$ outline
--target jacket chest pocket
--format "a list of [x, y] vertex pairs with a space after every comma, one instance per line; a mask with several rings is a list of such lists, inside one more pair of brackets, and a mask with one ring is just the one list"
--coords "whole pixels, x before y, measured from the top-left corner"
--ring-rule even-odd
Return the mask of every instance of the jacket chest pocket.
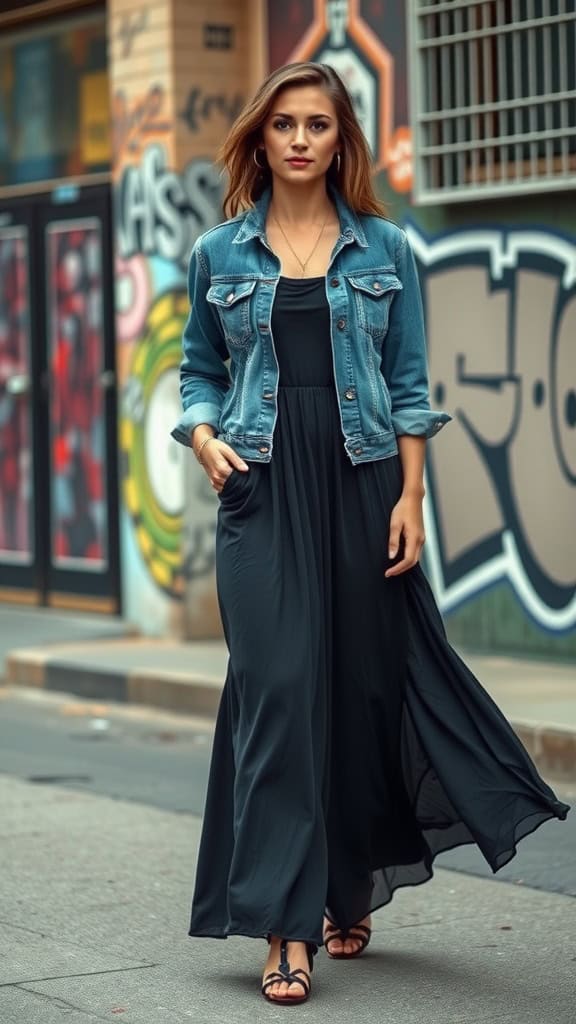
[[229, 346], [236, 347], [245, 347], [254, 332], [251, 317], [251, 298], [256, 285], [256, 280], [246, 281], [220, 282], [211, 285], [207, 293], [206, 300], [215, 307], [220, 321], [225, 339]]
[[372, 272], [368, 274], [355, 275], [349, 279], [353, 292], [358, 321], [361, 328], [369, 334], [372, 338], [381, 340], [387, 331], [390, 306], [396, 292], [402, 289], [402, 283], [394, 273]]

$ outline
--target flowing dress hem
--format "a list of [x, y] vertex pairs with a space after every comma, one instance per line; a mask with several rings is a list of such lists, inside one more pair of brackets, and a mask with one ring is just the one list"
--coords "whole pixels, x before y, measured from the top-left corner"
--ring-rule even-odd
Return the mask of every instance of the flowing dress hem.
[[[188, 936], [194, 938], [203, 938], [226, 939], [230, 937], [242, 937], [266, 939], [268, 934], [281, 935], [289, 941], [305, 942], [317, 946], [325, 945], [323, 939], [304, 937], [300, 935], [284, 935], [281, 929], [272, 928], [261, 930], [253, 930], [231, 925], [228, 929], [194, 929], [188, 931]], [[558, 802], [556, 812], [542, 813], [536, 823], [526, 829], [522, 828], [523, 824], [534, 817], [534, 813], [529, 815], [519, 821], [514, 831], [513, 848], [503, 854], [505, 859], [496, 867], [486, 861], [494, 875], [513, 860], [518, 851], [518, 843], [551, 819], [565, 820], [571, 806]], [[430, 862], [428, 875], [418, 881], [398, 883], [391, 891], [389, 898], [370, 907], [366, 917], [391, 903], [396, 892], [403, 888], [415, 888], [427, 883], [435, 877], [435, 870], [461, 871], [461, 869], [435, 864], [437, 856], [465, 846], [477, 846], [476, 841], [472, 838], [466, 841], [461, 841], [437, 851]], [[461, 872], [468, 874], [472, 872]]]

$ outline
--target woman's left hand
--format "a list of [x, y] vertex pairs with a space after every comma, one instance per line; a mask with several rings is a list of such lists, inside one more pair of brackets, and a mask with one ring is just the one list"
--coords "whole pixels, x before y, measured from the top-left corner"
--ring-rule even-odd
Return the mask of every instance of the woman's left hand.
[[425, 539], [422, 504], [422, 498], [418, 496], [402, 495], [392, 511], [390, 522], [389, 543], [389, 556], [392, 560], [397, 556], [400, 544], [400, 539], [403, 538], [404, 544], [403, 558], [384, 573], [386, 577], [399, 575], [414, 567], [418, 563]]

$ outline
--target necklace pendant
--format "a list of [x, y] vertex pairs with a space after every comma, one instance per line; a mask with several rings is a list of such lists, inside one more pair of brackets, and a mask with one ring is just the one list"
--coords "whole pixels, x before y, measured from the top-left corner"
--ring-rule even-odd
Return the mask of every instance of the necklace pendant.
[[301, 277], [305, 277], [308, 264], [312, 256], [315, 252], [318, 246], [328, 219], [328, 214], [322, 225], [317, 239], [305, 262], [302, 262], [290, 242], [281, 224], [273, 213], [274, 220], [278, 226], [282, 235], [284, 238], [290, 251], [297, 261], [302, 270]]

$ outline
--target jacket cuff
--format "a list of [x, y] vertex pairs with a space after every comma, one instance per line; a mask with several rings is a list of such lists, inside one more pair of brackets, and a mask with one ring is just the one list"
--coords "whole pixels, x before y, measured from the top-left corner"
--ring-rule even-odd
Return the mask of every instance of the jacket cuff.
[[397, 436], [404, 435], [415, 435], [430, 438], [439, 432], [452, 418], [449, 414], [441, 411], [419, 408], [412, 408], [392, 411], [392, 425]]
[[185, 410], [170, 433], [174, 439], [185, 446], [192, 447], [191, 434], [195, 427], [203, 423], [211, 425], [217, 434], [220, 417], [220, 407], [213, 403], [204, 402], [202, 403], [196, 403]]

